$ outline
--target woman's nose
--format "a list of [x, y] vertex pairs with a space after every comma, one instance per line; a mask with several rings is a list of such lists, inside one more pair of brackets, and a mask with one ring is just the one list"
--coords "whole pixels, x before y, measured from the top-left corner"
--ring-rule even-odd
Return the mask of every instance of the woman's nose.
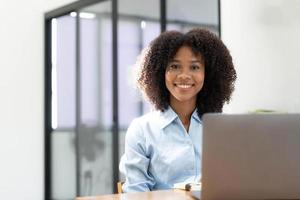
[[187, 69], [182, 69], [178, 75], [178, 77], [183, 78], [190, 78], [191, 76], [190, 71]]

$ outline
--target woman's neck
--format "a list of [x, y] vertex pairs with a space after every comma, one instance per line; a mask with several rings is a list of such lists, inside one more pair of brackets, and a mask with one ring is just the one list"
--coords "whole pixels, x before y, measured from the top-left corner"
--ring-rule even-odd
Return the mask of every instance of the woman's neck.
[[172, 108], [176, 113], [180, 119], [184, 126], [188, 133], [188, 131], [190, 123], [190, 119], [192, 114], [196, 107], [196, 102], [177, 102], [179, 101], [173, 102], [171, 100], [170, 105]]

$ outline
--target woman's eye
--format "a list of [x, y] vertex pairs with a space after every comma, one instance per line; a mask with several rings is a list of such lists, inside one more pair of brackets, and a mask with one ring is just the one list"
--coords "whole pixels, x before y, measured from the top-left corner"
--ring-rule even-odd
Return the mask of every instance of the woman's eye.
[[199, 70], [200, 68], [200, 66], [196, 65], [192, 65], [191, 68], [193, 70]]
[[174, 70], [179, 69], [179, 66], [175, 64], [171, 64], [170, 66], [169, 64], [169, 69]]

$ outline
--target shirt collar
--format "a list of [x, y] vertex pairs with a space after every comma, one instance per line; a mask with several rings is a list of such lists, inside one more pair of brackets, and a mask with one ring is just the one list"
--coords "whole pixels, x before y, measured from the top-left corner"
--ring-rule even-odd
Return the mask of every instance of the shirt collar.
[[[173, 109], [169, 106], [165, 111], [160, 113], [160, 117], [161, 116], [159, 120], [160, 120], [161, 128], [162, 129], [169, 125], [170, 124], [176, 119], [178, 118], [178, 116]], [[197, 113], [197, 109], [196, 108], [192, 114], [192, 118], [193, 118], [199, 122], [200, 124], [201, 122], [201, 121]]]
[[169, 106], [164, 112], [161, 112], [161, 118], [159, 119], [161, 123], [160, 122], [161, 126], [161, 129], [165, 128], [167, 126], [173, 122], [177, 117], [178, 119], [178, 116], [173, 109]]
[[196, 108], [193, 113], [192, 116], [192, 118], [196, 119], [200, 124], [201, 122], [201, 121], [199, 117], [197, 112], [197, 108]]

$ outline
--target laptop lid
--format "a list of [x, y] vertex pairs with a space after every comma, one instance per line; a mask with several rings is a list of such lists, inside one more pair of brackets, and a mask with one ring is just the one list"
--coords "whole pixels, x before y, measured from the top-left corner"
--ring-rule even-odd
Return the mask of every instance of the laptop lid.
[[300, 114], [278, 114], [236, 115], [214, 114], [205, 114], [203, 117], [203, 135], [202, 170], [202, 184], [201, 199], [275, 199], [300, 198]]

